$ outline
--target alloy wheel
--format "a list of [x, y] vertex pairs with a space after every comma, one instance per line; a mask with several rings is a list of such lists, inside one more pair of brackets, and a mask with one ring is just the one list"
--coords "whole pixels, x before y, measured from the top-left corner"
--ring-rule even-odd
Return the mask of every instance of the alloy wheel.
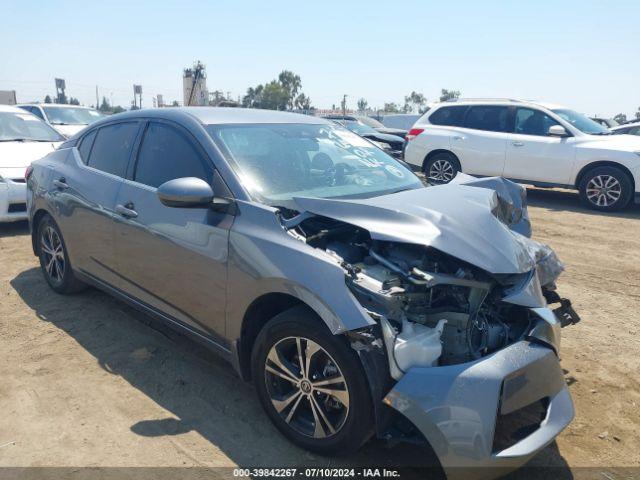
[[302, 337], [285, 337], [272, 346], [265, 361], [265, 380], [268, 393], [273, 406], [283, 420], [294, 430], [303, 435], [317, 439], [333, 436], [341, 430], [347, 418], [349, 410], [349, 393], [346, 381], [338, 365], [325, 349], [312, 340]]
[[453, 166], [450, 161], [442, 159], [437, 160], [430, 166], [428, 174], [428, 180], [434, 183], [447, 183], [452, 180], [454, 176], [455, 170]]
[[618, 179], [610, 175], [598, 175], [590, 179], [586, 187], [586, 195], [589, 201], [593, 204], [600, 207], [608, 207], [616, 203], [620, 198], [622, 194], [622, 187]]
[[61, 240], [56, 230], [52, 226], [48, 226], [42, 231], [40, 242], [40, 247], [44, 260], [44, 264], [46, 272], [50, 280], [54, 283], [61, 283], [63, 279], [65, 270], [65, 259], [63, 247]]

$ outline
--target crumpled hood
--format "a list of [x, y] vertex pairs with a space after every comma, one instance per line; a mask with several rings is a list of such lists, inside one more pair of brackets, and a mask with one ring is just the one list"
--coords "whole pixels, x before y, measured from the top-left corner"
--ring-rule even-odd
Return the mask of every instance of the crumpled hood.
[[[535, 266], [542, 245], [512, 230], [504, 216], [505, 202], [496, 191], [485, 186], [474, 186], [472, 181], [467, 184], [451, 184], [412, 190], [366, 199], [343, 200], [311, 198], [293, 198], [301, 210], [355, 225], [368, 230], [373, 239], [423, 245], [433, 247], [494, 274], [512, 274], [530, 272]], [[502, 182], [509, 182], [502, 179], [493, 179]]]

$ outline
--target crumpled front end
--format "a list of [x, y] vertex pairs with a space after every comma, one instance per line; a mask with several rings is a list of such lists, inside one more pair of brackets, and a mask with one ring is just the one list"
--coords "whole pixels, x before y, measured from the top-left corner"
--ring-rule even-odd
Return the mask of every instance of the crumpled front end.
[[[346, 286], [376, 324], [351, 334], [352, 344], [360, 354], [368, 374], [374, 397], [404, 416], [432, 446], [446, 470], [456, 467], [517, 467], [552, 440], [573, 419], [573, 407], [559, 365], [560, 327], [579, 321], [568, 300], [558, 296], [555, 283], [564, 267], [550, 247], [532, 240], [523, 188], [502, 178], [475, 179], [458, 176], [457, 183], [362, 200], [295, 199], [301, 211], [281, 220], [289, 234], [333, 257], [344, 270]], [[394, 437], [394, 422], [378, 410], [378, 435]], [[373, 359], [384, 357], [388, 378], [377, 381], [380, 369], [371, 374]], [[549, 304], [559, 304], [554, 311]]]
[[412, 368], [401, 378], [384, 398], [384, 403], [402, 413], [428, 440], [449, 478], [474, 478], [493, 477], [523, 464], [553, 440], [574, 418], [574, 408], [557, 357], [551, 349], [526, 341], [521, 341], [491, 355], [473, 362], [436, 368]]

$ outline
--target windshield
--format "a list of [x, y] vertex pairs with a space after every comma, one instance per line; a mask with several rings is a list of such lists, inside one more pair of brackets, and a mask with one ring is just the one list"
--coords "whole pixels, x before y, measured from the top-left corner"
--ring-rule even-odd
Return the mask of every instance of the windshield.
[[611, 132], [605, 127], [594, 121], [582, 114], [569, 109], [554, 109], [553, 112], [584, 133], [588, 134], [601, 135], [611, 134]]
[[378, 134], [378, 132], [372, 128], [368, 126], [358, 122], [354, 121], [340, 121], [339, 123], [344, 126], [351, 131], [360, 135], [373, 134]]
[[66, 125], [64, 124], [77, 125], [88, 125], [104, 117], [104, 114], [96, 110], [84, 108], [62, 107], [43, 107], [43, 108], [48, 119], [51, 124]]
[[360, 122], [370, 127], [375, 128], [382, 128], [385, 126], [374, 118], [363, 116], [361, 117], [357, 117]]
[[31, 141], [54, 142], [63, 141], [64, 139], [61, 135], [34, 115], [26, 112], [19, 113], [15, 112], [0, 112], [0, 141], [6, 142], [13, 141]]
[[337, 125], [323, 124], [258, 124], [254, 125], [207, 125], [208, 132], [227, 157], [244, 187], [253, 195], [269, 205], [295, 208], [294, 197], [344, 198], [359, 198], [370, 197], [423, 186], [419, 179], [410, 171], [372, 144], [360, 137]]

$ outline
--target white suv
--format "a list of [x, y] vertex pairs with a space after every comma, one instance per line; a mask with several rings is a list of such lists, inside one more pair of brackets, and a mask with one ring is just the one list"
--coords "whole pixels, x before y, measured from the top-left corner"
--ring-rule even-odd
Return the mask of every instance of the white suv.
[[478, 176], [501, 176], [520, 182], [542, 187], [560, 187], [578, 189], [583, 202], [597, 210], [619, 210], [633, 201], [640, 204], [640, 137], [628, 135], [613, 135], [609, 130], [579, 113], [563, 107], [546, 104], [504, 99], [451, 101], [437, 104], [418, 120], [407, 136], [404, 160], [413, 166], [421, 169], [432, 183], [448, 183], [459, 171]]

